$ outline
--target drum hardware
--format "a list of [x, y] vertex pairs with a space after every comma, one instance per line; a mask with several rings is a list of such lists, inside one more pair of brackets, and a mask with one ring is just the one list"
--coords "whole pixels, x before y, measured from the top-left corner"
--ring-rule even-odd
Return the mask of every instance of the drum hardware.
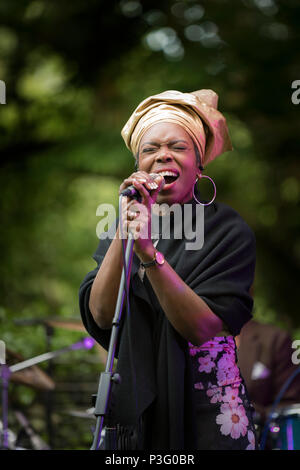
[[21, 425], [22, 426], [21, 430], [18, 434], [16, 441], [16, 447], [21, 448], [19, 445], [22, 431], [29, 437], [31, 443], [34, 450], [50, 450], [50, 446], [44, 442], [42, 438], [36, 433], [31, 425], [25, 416], [21, 411], [15, 411], [15, 415], [18, 421]]
[[[86, 333], [86, 330], [80, 318], [76, 317], [62, 317], [52, 316], [45, 318], [27, 318], [15, 319], [14, 324], [21, 326], [31, 326], [40, 325], [44, 327], [46, 336], [46, 350], [52, 350], [52, 340], [55, 329], [60, 329], [77, 332]], [[54, 408], [53, 395], [51, 389], [44, 394], [44, 402], [46, 418], [46, 425], [49, 445], [53, 448], [55, 447], [55, 440], [54, 425], [52, 420], [53, 408]], [[96, 349], [101, 363], [106, 364], [107, 352], [99, 344], [96, 344]], [[51, 378], [53, 375], [53, 364], [50, 360], [47, 367], [47, 373]]]
[[[18, 371], [12, 372], [10, 376], [10, 381], [19, 384], [31, 387], [36, 389], [45, 391], [54, 389], [55, 385], [54, 381], [49, 377], [49, 375], [36, 365], [31, 366], [26, 368]], [[6, 359], [7, 363], [10, 367], [14, 365], [19, 362], [25, 361], [22, 355], [11, 350], [7, 348], [6, 353]]]
[[[16, 435], [11, 429], [7, 428], [6, 431], [7, 446], [5, 448], [1, 446], [0, 449], [3, 450], [12, 450], [16, 448], [16, 441], [17, 437]], [[3, 423], [0, 419], [0, 435], [3, 434]]]
[[[94, 340], [90, 337], [86, 337], [80, 341], [58, 350], [42, 354], [33, 358], [26, 360], [20, 362], [11, 366], [5, 364], [1, 364], [0, 369], [0, 374], [2, 385], [2, 434], [1, 445], [3, 449], [9, 449], [10, 447], [9, 441], [8, 418], [8, 392], [10, 380], [14, 373], [22, 371], [25, 369], [30, 368], [41, 362], [52, 359], [65, 353], [73, 350], [77, 350], [82, 348], [89, 349], [94, 346]], [[20, 381], [20, 374], [19, 379]]]
[[[296, 404], [276, 412], [276, 410], [282, 398], [292, 382], [300, 372], [300, 367], [297, 367], [287, 379], [276, 396], [270, 412], [266, 420], [262, 434], [260, 445], [260, 449], [264, 451], [269, 431], [270, 432], [272, 429], [273, 435], [281, 432], [282, 422], [285, 419], [283, 435], [282, 432], [279, 442], [276, 441], [276, 445], [287, 446], [280, 450], [293, 450], [298, 448], [300, 451], [300, 434], [299, 437], [295, 434], [296, 428], [294, 429], [292, 418], [293, 415], [299, 418], [294, 422], [300, 424], [300, 405]], [[292, 413], [289, 411], [292, 407]], [[299, 412], [295, 412], [296, 408]], [[298, 432], [300, 433], [300, 427]]]
[[[53, 328], [58, 329], [63, 329], [69, 331], [76, 331], [86, 333], [86, 329], [80, 319], [76, 318], [49, 317], [44, 319], [43, 318], [33, 319], [35, 318], [23, 319], [17, 319], [14, 323], [20, 326], [26, 326], [41, 325], [45, 327], [48, 333], [48, 349], [50, 349], [50, 342], [49, 342], [51, 334]], [[107, 352], [101, 345], [97, 343], [96, 348], [100, 358], [101, 363], [105, 365], [107, 358]], [[50, 336], [49, 333], [49, 328], [50, 330]]]
[[[40, 325], [44, 327], [46, 336], [46, 350], [52, 350], [52, 339], [55, 329], [60, 329], [85, 333], [87, 332], [80, 318], [76, 317], [62, 317], [52, 316], [45, 318], [27, 318], [15, 319], [14, 324], [21, 326], [29, 326]], [[53, 408], [54, 408], [53, 395], [51, 389], [44, 394], [44, 403], [46, 418], [46, 424], [48, 441], [51, 447], [55, 448], [55, 438], [54, 425], [52, 420]], [[107, 353], [104, 348], [99, 345], [101, 344], [96, 344], [96, 350], [98, 354], [97, 363], [100, 359], [101, 364], [105, 365], [107, 358]], [[51, 378], [53, 375], [53, 364], [50, 360], [47, 367], [47, 373]]]
[[272, 438], [273, 449], [286, 450], [300, 450], [300, 404], [295, 404], [283, 408], [272, 414], [272, 421], [269, 426], [270, 433]]
[[64, 413], [70, 415], [70, 416], [85, 419], [95, 419], [94, 410], [96, 409], [93, 407], [82, 411], [80, 410], [68, 410], [64, 411]]

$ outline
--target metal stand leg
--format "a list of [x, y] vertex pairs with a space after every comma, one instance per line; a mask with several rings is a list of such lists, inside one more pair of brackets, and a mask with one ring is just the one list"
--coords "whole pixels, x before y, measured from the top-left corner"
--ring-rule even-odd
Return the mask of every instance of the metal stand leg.
[[5, 365], [1, 365], [1, 370], [2, 392], [2, 427], [3, 425], [2, 433], [1, 448], [6, 450], [9, 449], [8, 430], [8, 389], [9, 385], [10, 371], [9, 367]]
[[[125, 283], [130, 275], [131, 261], [132, 261], [134, 240], [131, 234], [129, 234], [126, 249], [126, 264], [129, 268], [126, 277], [123, 268], [118, 294], [109, 346], [105, 372], [101, 373], [100, 377], [94, 414], [97, 418], [95, 433], [91, 450], [99, 450], [100, 440], [104, 423], [104, 419], [107, 415], [108, 406], [109, 402], [112, 382], [118, 383], [120, 381], [120, 377], [112, 372], [118, 335], [118, 331], [121, 318], [125, 293]], [[116, 430], [113, 426], [109, 426], [108, 429], [109, 435], [109, 439], [105, 439], [105, 450], [115, 450], [117, 442], [116, 439]]]

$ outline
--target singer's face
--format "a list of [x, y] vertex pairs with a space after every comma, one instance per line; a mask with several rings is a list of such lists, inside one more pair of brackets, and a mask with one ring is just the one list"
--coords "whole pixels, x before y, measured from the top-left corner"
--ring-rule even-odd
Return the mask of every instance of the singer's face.
[[165, 185], [159, 194], [157, 200], [157, 204], [166, 203], [170, 205], [174, 203], [178, 203], [183, 204], [192, 198], [192, 190], [196, 179], [197, 173], [199, 173], [193, 141], [187, 132], [179, 125], [166, 122], [162, 122], [154, 125], [149, 129], [145, 133], [141, 140], [139, 148], [139, 169], [148, 173], [162, 173], [165, 179]]

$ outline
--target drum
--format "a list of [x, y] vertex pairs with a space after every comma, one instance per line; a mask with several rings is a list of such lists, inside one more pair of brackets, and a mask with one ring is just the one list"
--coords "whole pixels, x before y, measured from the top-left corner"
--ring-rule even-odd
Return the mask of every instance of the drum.
[[286, 450], [300, 450], [300, 404], [295, 404], [281, 409], [276, 413], [273, 414], [273, 418], [270, 427], [270, 432], [272, 437], [273, 443], [273, 449]]

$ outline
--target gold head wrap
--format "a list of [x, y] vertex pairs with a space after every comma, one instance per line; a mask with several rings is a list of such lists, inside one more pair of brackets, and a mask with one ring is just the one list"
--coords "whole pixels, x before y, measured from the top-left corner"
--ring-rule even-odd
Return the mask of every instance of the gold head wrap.
[[217, 110], [218, 96], [214, 91], [202, 89], [191, 93], [183, 93], [171, 90], [149, 97], [140, 103], [131, 116], [123, 128], [121, 134], [127, 146], [135, 156], [137, 155], [140, 141], [145, 132], [153, 125], [162, 122], [170, 122], [182, 126], [191, 137], [197, 146], [200, 154], [202, 167], [221, 154], [232, 149], [231, 143], [225, 117]]

